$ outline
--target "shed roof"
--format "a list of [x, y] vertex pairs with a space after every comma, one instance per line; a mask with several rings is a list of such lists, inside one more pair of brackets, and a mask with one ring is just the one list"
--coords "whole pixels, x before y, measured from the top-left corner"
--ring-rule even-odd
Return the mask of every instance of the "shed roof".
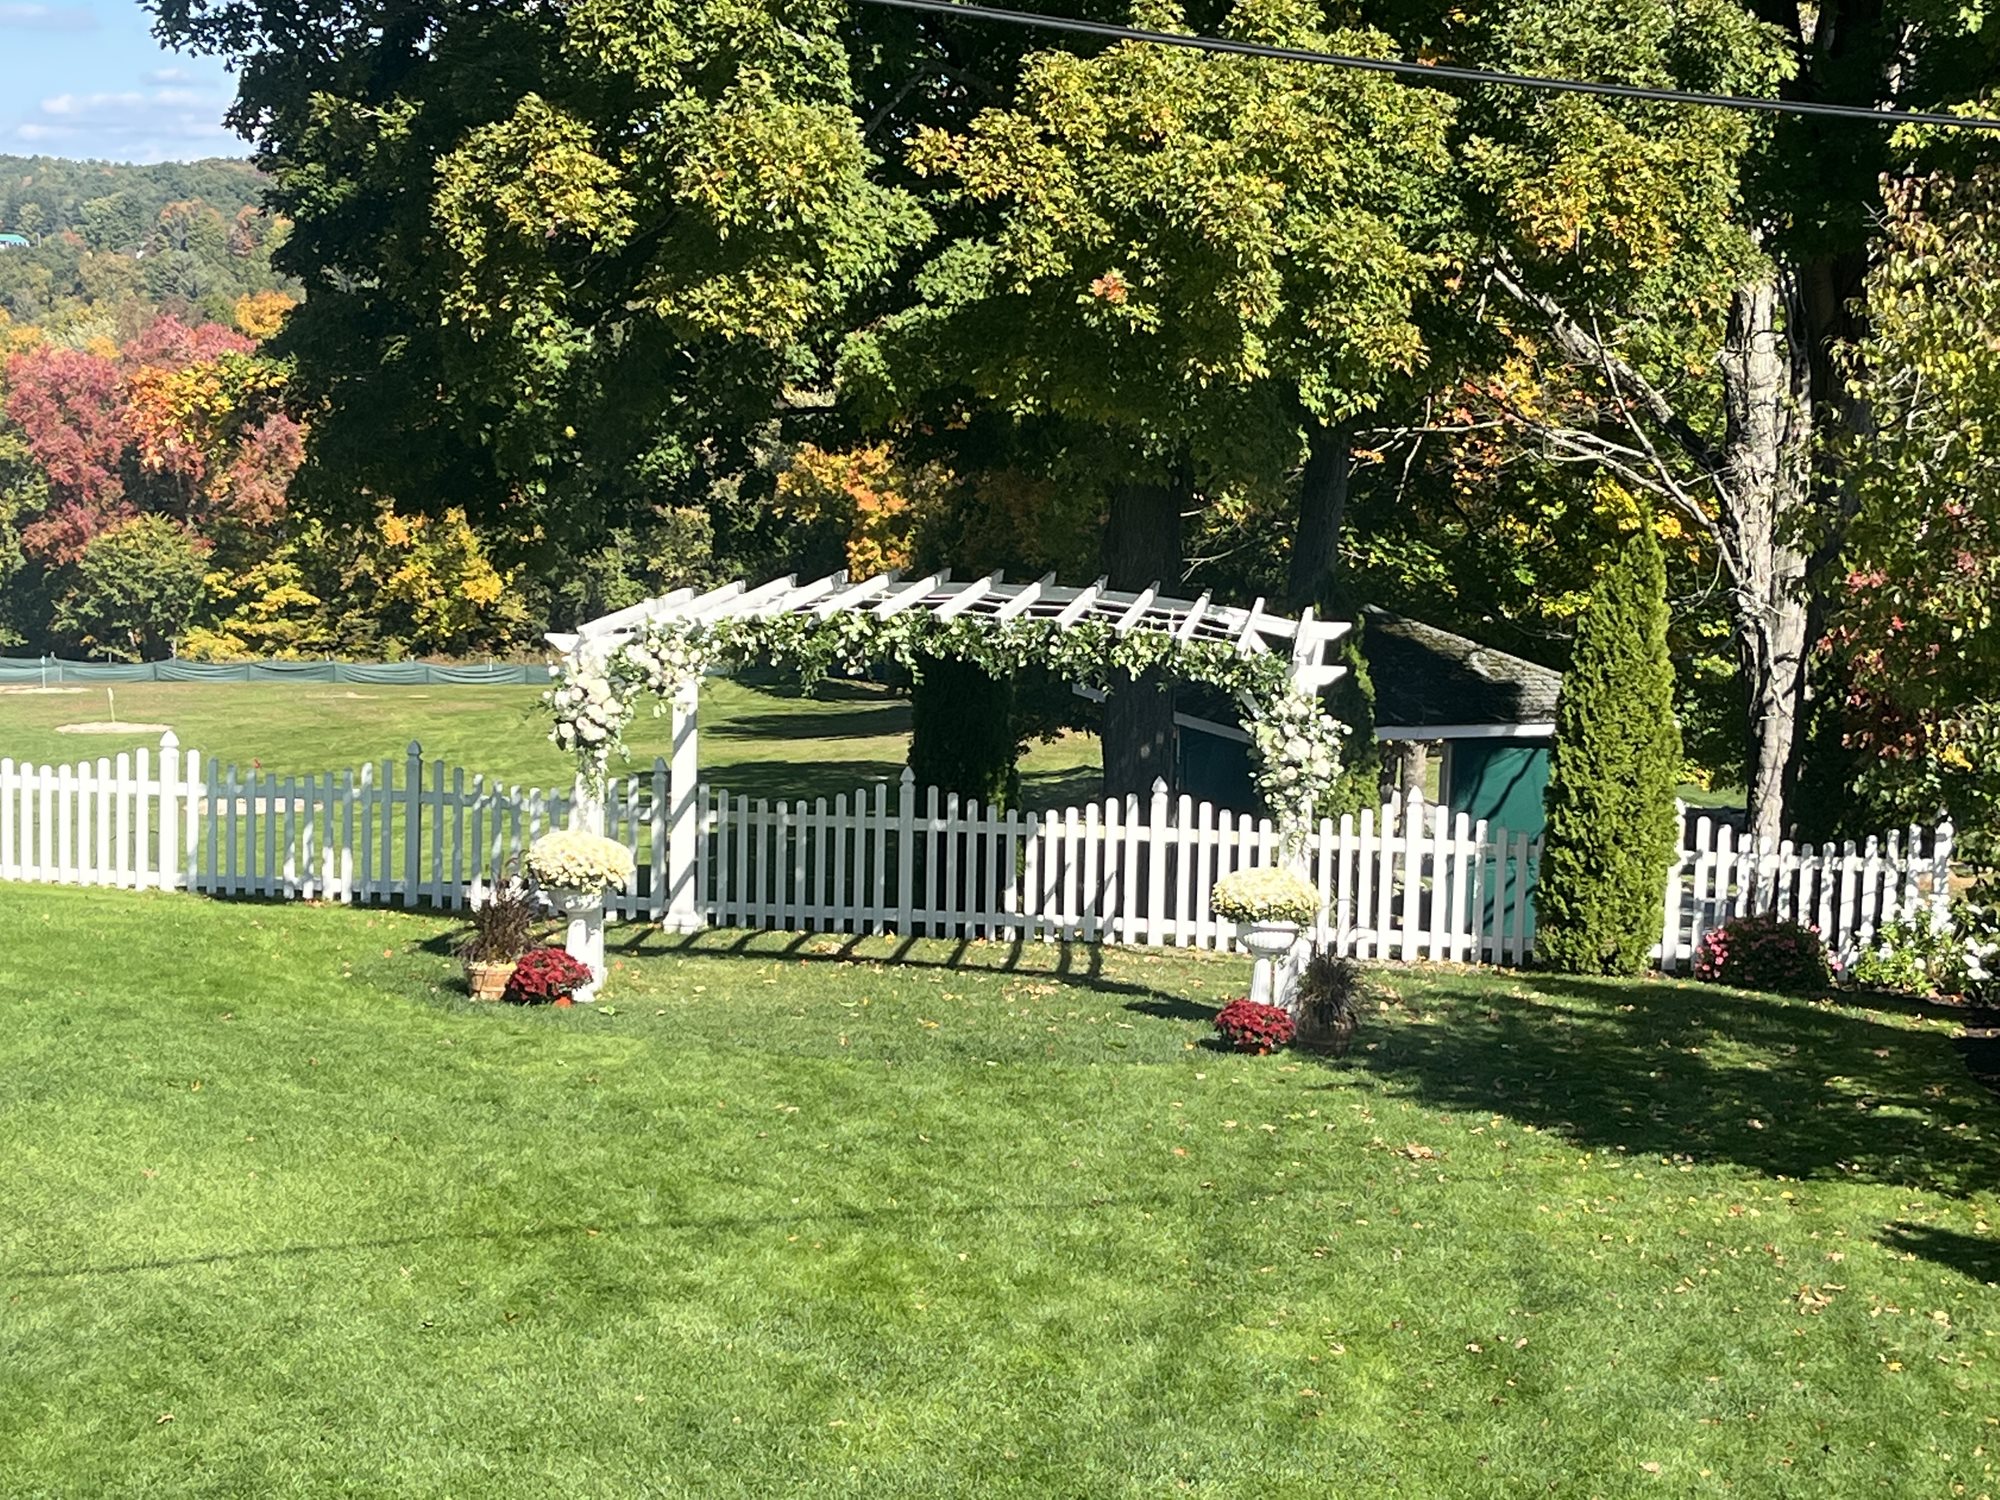
[[1512, 728], [1515, 732], [1552, 733], [1561, 673], [1448, 631], [1368, 606], [1362, 611], [1365, 622], [1361, 643], [1376, 693], [1375, 717], [1381, 730], [1435, 729], [1440, 731]]

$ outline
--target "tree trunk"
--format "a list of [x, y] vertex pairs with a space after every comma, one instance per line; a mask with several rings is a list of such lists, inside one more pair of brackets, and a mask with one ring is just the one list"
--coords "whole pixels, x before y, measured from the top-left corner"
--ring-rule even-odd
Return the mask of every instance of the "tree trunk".
[[1749, 695], [1747, 727], [1749, 834], [1775, 843], [1783, 836], [1785, 803], [1803, 700], [1807, 638], [1806, 554], [1800, 532], [1811, 500], [1811, 464], [1814, 406], [1809, 338], [1793, 280], [1781, 270], [1739, 287], [1733, 297], [1722, 362], [1726, 422], [1720, 478], [1726, 490], [1718, 519], [1732, 579], [1734, 635]]
[[[1177, 787], [1173, 683], [1170, 675], [1155, 669], [1126, 684], [1115, 681], [1104, 705], [1103, 728], [1104, 783], [1106, 795], [1149, 797], [1154, 779], [1163, 779], [1171, 791]], [[1104, 569], [1112, 589], [1141, 590], [1156, 584], [1169, 593], [1178, 588], [1182, 570], [1180, 527], [1186, 483], [1123, 483], [1112, 490], [1104, 544]]]
[[1014, 678], [993, 676], [975, 663], [935, 657], [925, 662], [922, 678], [912, 689], [912, 734], [909, 764], [920, 788], [935, 785], [943, 792], [999, 808], [1018, 807], [1017, 742], [1013, 716]]
[[1329, 427], [1308, 423], [1308, 456], [1301, 478], [1299, 506], [1287, 582], [1287, 603], [1294, 611], [1309, 606], [1326, 607], [1337, 564], [1339, 542], [1350, 489], [1352, 425], [1344, 422]]

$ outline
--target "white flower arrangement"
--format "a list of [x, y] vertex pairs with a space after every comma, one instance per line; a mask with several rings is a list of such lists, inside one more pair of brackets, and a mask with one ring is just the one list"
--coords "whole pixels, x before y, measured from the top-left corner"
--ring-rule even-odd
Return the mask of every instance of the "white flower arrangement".
[[1239, 870], [1217, 881], [1211, 893], [1211, 906], [1219, 916], [1239, 922], [1289, 922], [1306, 925], [1316, 917], [1319, 907], [1317, 891], [1301, 876], [1288, 868], [1272, 866]]
[[687, 682], [698, 681], [708, 664], [704, 642], [696, 629], [653, 620], [606, 653], [593, 649], [594, 643], [584, 643], [552, 668], [552, 686], [542, 699], [554, 718], [549, 740], [577, 758], [580, 770], [592, 788], [601, 787], [613, 749], [622, 749], [623, 733], [635, 714], [636, 701], [642, 693], [653, 695], [655, 716], [664, 711], [666, 701]]
[[596, 834], [575, 830], [558, 830], [543, 835], [532, 843], [527, 851], [526, 868], [530, 876], [545, 889], [600, 891], [608, 886], [625, 888], [636, 874], [633, 854], [621, 844]]
[[1286, 690], [1269, 698], [1251, 718], [1249, 728], [1257, 763], [1256, 782], [1280, 827], [1294, 842], [1305, 839], [1340, 775], [1342, 742], [1348, 727], [1327, 715], [1315, 695], [1288, 684]]

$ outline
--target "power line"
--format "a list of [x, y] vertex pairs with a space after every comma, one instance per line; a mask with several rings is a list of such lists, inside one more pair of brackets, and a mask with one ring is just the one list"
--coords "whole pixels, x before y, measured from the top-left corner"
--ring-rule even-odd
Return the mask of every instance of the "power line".
[[2000, 119], [1929, 112], [1872, 109], [1862, 106], [1661, 89], [1321, 52], [1217, 37], [1163, 32], [1075, 18], [1037, 14], [948, 0], [856, 0], [881, 7], [1086, 35], [1115, 41], [1142, 42], [1194, 50], [1390, 74], [1415, 79], [1434, 86], [1446, 82], [1499, 85], [1554, 92], [1732, 109], [1740, 111], [1842, 118], [1880, 125], [1922, 124], [2000, 132]]

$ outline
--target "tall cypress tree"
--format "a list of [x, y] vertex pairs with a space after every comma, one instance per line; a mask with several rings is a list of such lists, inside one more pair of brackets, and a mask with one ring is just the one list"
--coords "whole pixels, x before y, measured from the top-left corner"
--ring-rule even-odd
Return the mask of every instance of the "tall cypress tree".
[[1546, 838], [1536, 899], [1538, 961], [1563, 973], [1634, 974], [1644, 971], [1661, 932], [1663, 887], [1680, 839], [1675, 796], [1682, 744], [1673, 711], [1673, 672], [1668, 653], [1664, 561], [1648, 517], [1623, 543], [1593, 589], [1558, 700], [1555, 742], [1545, 799]]

